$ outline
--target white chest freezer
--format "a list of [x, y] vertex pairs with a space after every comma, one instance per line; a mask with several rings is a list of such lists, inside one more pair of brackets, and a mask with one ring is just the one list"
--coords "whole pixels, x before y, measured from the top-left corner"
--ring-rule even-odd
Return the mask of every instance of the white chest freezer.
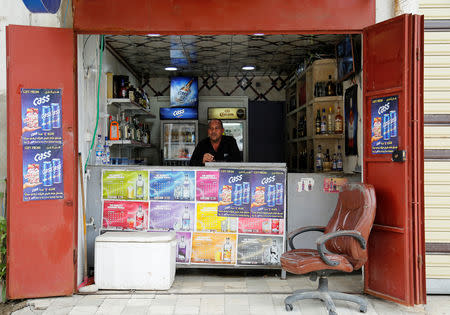
[[175, 232], [106, 232], [95, 239], [95, 282], [99, 289], [126, 289], [149, 290], [166, 290], [170, 288], [175, 278], [176, 243]]

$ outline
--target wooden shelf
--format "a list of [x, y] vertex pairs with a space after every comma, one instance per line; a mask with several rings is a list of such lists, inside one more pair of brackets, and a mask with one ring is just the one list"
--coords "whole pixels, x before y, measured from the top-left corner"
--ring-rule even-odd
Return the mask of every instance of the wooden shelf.
[[344, 134], [327, 134], [321, 135], [321, 134], [319, 135], [314, 135], [312, 138], [315, 140], [325, 140], [344, 139]]
[[342, 101], [343, 103], [343, 96], [341, 95], [337, 96], [333, 96], [317, 97], [314, 98], [308, 102], [308, 105], [312, 105], [313, 103], [326, 102], [333, 102]]

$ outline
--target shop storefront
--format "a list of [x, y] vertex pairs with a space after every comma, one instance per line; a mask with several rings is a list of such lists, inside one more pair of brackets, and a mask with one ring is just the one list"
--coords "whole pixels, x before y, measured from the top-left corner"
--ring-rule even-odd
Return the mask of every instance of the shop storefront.
[[[377, 215], [369, 243], [369, 260], [364, 269], [365, 292], [406, 305], [425, 304], [423, 208], [423, 21], [419, 16], [404, 15], [375, 25], [375, 1], [348, 3], [343, 0], [338, 9], [324, 2], [298, 3], [247, 2], [238, 4], [156, 3], [136, 0], [127, 6], [87, 1], [74, 1], [74, 29], [53, 29], [9, 26], [7, 30], [8, 82], [8, 182], [9, 247], [8, 293], [11, 298], [46, 296], [71, 294], [77, 287], [77, 268], [82, 262], [77, 259], [83, 248], [78, 231], [81, 209], [78, 157], [80, 151], [86, 189], [87, 218], [92, 217], [99, 230], [177, 231], [178, 246], [177, 267], [243, 267], [280, 268], [276, 257], [286, 249], [285, 235], [305, 221], [306, 214], [289, 214], [289, 208], [301, 195], [308, 204], [329, 207], [335, 200], [324, 196], [335, 196], [339, 186], [346, 182], [361, 181], [374, 185], [377, 193]], [[150, 110], [145, 105], [134, 108], [159, 124], [157, 128], [148, 121], [135, 121], [140, 137], [122, 138], [109, 127], [123, 125], [122, 110], [129, 102], [101, 91], [105, 102], [86, 100], [85, 95], [99, 97], [100, 93], [87, 93], [99, 73], [107, 85], [106, 71], [93, 66], [102, 64], [102, 59], [90, 64], [84, 49], [89, 38], [99, 38], [92, 47], [98, 52], [107, 43], [114, 48], [115, 39], [120, 45], [120, 35], [129, 36], [137, 49], [140, 36], [159, 34], [164, 39], [176, 35], [183, 44], [186, 38], [194, 35], [204, 41], [221, 41], [226, 37], [241, 36], [247, 39], [261, 32], [270, 40], [278, 35], [297, 36], [328, 36], [329, 42], [352, 46], [352, 59], [361, 58], [360, 66], [343, 67], [338, 58], [321, 60], [296, 68], [286, 77], [284, 114], [285, 156], [278, 161], [286, 164], [253, 165], [250, 144], [253, 140], [250, 122], [251, 107], [246, 97], [214, 96], [198, 96], [197, 113], [183, 121], [165, 121], [157, 110], [170, 107], [168, 97], [160, 96], [149, 99]], [[201, 132], [209, 118], [224, 117], [231, 134], [242, 141], [240, 149], [244, 162], [237, 165], [194, 168], [184, 165], [196, 144], [206, 134]], [[95, 165], [94, 139], [98, 133], [90, 127], [97, 119], [111, 148], [112, 165], [104, 166]], [[57, 117], [34, 133], [22, 128], [33, 127], [34, 110], [24, 101], [29, 94], [40, 95], [48, 115]], [[128, 146], [137, 143], [151, 152], [152, 136], [158, 138], [159, 153], [148, 153], [158, 162], [143, 166], [132, 166], [137, 152]], [[34, 177], [35, 169], [53, 173], [43, 186], [24, 187], [23, 173], [30, 185], [41, 180]], [[99, 232], [90, 226], [88, 230], [88, 266], [92, 267], [94, 238]], [[32, 240], [45, 233], [46, 250], [36, 247], [30, 251]], [[58, 275], [53, 282], [39, 280], [49, 270]], [[24, 45], [43, 47], [31, 57]], [[119, 117], [117, 124], [107, 124], [109, 116]], [[130, 68], [130, 81], [140, 81]], [[122, 75], [123, 68], [107, 71]], [[100, 107], [95, 110], [86, 106], [88, 102]], [[51, 164], [44, 163], [50, 153]], [[34, 268], [36, 260], [45, 262]], [[189, 79], [182, 87], [193, 85]], [[232, 176], [241, 180], [229, 182]], [[51, 91], [52, 99], [44, 100]]]

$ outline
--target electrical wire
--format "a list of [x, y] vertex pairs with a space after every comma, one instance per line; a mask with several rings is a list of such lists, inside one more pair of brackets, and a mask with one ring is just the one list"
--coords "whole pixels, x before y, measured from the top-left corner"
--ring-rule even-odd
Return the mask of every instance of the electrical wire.
[[65, 23], [68, 10], [69, 6], [70, 6], [70, 2], [72, 1], [68, 0], [68, 2], [65, 13], [63, 21], [63, 27], [65, 27]]
[[99, 108], [100, 88], [101, 79], [102, 67], [102, 59], [104, 47], [104, 35], [100, 35], [100, 52], [99, 65], [98, 78], [97, 99], [97, 111], [95, 129], [94, 128], [93, 138], [91, 144], [85, 164], [84, 168], [86, 172], [88, 162], [90, 158], [92, 150], [93, 147], [95, 142], [95, 138], [97, 131], [99, 119]]

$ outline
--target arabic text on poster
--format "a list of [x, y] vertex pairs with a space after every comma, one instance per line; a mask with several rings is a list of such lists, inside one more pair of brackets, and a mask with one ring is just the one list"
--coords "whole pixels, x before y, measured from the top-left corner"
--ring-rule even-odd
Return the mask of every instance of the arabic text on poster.
[[393, 96], [378, 98], [372, 100], [371, 105], [371, 148], [372, 154], [392, 154], [398, 147], [398, 95]]

